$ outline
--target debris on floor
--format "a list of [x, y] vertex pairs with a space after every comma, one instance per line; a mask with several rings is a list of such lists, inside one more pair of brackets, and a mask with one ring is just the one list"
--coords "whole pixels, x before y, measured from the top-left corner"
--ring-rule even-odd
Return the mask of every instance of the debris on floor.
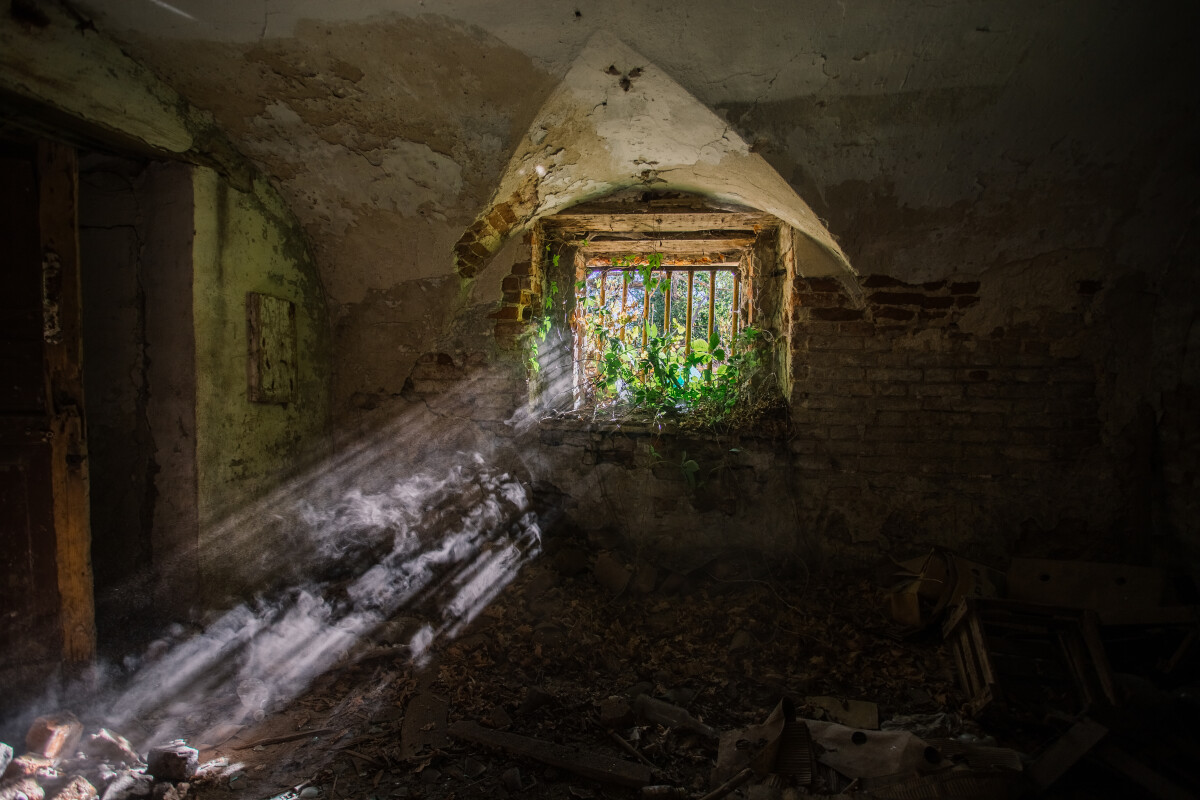
[[[524, 798], [749, 798], [776, 800], [806, 796], [881, 798], [1052, 796], [1065, 781], [1104, 760], [1126, 785], [1195, 792], [1200, 784], [1179, 768], [1196, 750], [1196, 737], [1175, 723], [1188, 708], [1194, 720], [1200, 695], [1187, 690], [1196, 659], [1185, 623], [1166, 622], [1153, 629], [1101, 624], [1096, 611], [1003, 599], [996, 572], [939, 549], [909, 564], [923, 626], [944, 618], [945, 642], [895, 637], [895, 602], [866, 575], [840, 575], [836, 581], [773, 578], [749, 565], [724, 564], [684, 574], [570, 542], [549, 546], [456, 635], [426, 642], [419, 664], [407, 642], [438, 613], [436, 591], [378, 627], [303, 693], [285, 704], [257, 703], [263, 713], [231, 721], [210, 720], [200, 708], [173, 718], [180, 740], [151, 742], [140, 751], [118, 733], [63, 713], [41, 718], [30, 728], [24, 755], [6, 754], [0, 800], [24, 797], [178, 800], [282, 800]], [[165, 728], [161, 718], [124, 733], [134, 739]], [[1139, 642], [1141, 662], [1121, 652], [1123, 636]]]

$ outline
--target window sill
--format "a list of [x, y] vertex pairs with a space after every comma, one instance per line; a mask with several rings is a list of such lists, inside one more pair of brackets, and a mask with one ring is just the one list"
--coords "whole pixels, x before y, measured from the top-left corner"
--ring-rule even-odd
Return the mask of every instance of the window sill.
[[589, 409], [556, 413], [542, 417], [538, 423], [540, 430], [573, 432], [657, 436], [663, 435], [702, 439], [716, 439], [733, 435], [742, 438], [771, 440], [785, 436], [788, 428], [787, 410], [782, 405], [760, 411], [754, 418], [742, 421], [734, 420], [714, 427], [688, 420], [685, 415], [673, 418], [653, 419], [648, 416], [633, 415], [621, 416], [606, 412], [595, 414]]

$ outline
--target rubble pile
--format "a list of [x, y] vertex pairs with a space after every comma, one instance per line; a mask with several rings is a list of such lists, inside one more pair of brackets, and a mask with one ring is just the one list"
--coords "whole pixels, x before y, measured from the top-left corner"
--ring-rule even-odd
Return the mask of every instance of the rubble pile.
[[144, 759], [122, 735], [103, 728], [84, 736], [84, 725], [70, 712], [36, 718], [26, 735], [24, 754], [14, 757], [12, 745], [0, 743], [0, 798], [7, 800], [128, 800], [136, 798], [151, 800], [183, 800], [195, 786], [217, 779], [227, 762], [220, 760], [200, 766], [197, 751], [179, 740], [150, 748]]
[[[8, 764], [0, 800], [18, 797], [291, 800], [359, 798], [657, 798], [785, 800], [804, 796], [875, 798], [1085, 796], [1074, 789], [1056, 796], [1073, 768], [1097, 756], [1162, 789], [1157, 797], [1197, 787], [1129, 744], [1130, 718], [1139, 720], [1143, 735], [1167, 717], [1148, 711], [1187, 701], [1116, 670], [1136, 667], [1119, 646], [1119, 636], [1150, 635], [1135, 619], [1156, 620], [1161, 656], [1155, 663], [1180, 686], [1191, 672], [1196, 625], [1182, 607], [1133, 609], [1104, 595], [1108, 625], [1099, 627], [1091, 611], [999, 597], [1013, 580], [944, 552], [901, 563], [901, 583], [887, 592], [874, 574], [839, 575], [826, 581], [770, 574], [751, 562], [719, 561], [685, 574], [577, 540], [558, 538], [455, 635], [422, 640], [419, 661], [414, 636], [436, 618], [456, 579], [379, 625], [302, 695], [216, 726], [200, 711], [177, 721], [180, 741], [164, 743], [141, 758], [121, 737], [103, 730], [79, 740], [80, 725], [66, 715], [39, 721], [28, 737], [26, 754]], [[1186, 755], [1196, 742], [1159, 727], [1160, 741]], [[162, 720], [152, 720], [141, 731], [162, 730]]]

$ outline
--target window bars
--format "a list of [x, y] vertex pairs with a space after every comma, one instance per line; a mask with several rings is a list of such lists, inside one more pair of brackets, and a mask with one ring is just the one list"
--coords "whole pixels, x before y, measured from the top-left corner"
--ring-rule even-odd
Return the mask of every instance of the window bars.
[[633, 265], [588, 268], [577, 292], [575, 328], [584, 361], [599, 358], [600, 330], [624, 343], [639, 342], [644, 349], [650, 337], [661, 337], [673, 344], [681, 339], [685, 355], [691, 354], [696, 336], [710, 342], [716, 332], [722, 341], [730, 341], [738, 334], [742, 281], [735, 264], [674, 266], [650, 270]]

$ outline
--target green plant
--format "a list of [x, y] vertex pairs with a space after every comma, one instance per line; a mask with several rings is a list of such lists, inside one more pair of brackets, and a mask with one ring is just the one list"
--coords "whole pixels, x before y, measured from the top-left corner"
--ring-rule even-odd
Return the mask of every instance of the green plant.
[[[527, 362], [530, 369], [535, 375], [540, 372], [541, 367], [539, 359], [539, 345], [545, 341], [552, 326], [552, 317], [551, 312], [555, 298], [558, 292], [558, 285], [556, 281], [549, 280], [542, 294], [541, 310], [537, 317], [536, 323], [532, 330], [532, 334], [528, 339], [528, 357]], [[559, 254], [550, 254], [550, 245], [546, 245], [546, 250], [550, 260], [551, 268], [548, 272], [557, 273], [560, 258]]]
[[726, 418], [751, 389], [751, 379], [762, 363], [760, 352], [761, 335], [755, 328], [744, 329], [726, 345], [717, 331], [710, 339], [693, 339], [689, 352], [683, 345], [682, 326], [677, 326], [674, 335], [662, 335], [651, 325], [644, 345], [628, 343], [611, 334], [601, 322], [595, 322], [588, 333], [599, 341], [600, 356], [592, 386], [593, 398], [598, 406], [621, 406], [629, 410], [644, 410], [656, 413], [679, 414], [685, 411], [698, 417]]

